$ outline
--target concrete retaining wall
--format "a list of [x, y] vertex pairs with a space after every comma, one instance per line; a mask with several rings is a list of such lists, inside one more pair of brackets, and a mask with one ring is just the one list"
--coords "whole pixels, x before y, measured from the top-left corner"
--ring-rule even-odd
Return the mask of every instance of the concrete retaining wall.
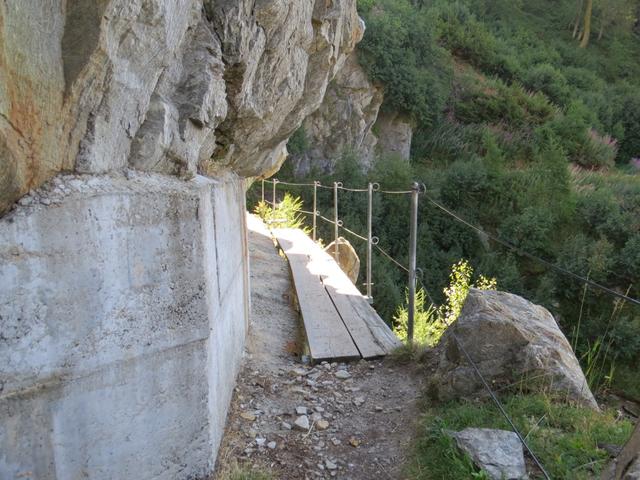
[[133, 173], [128, 177], [61, 175], [34, 194], [20, 200], [23, 205], [0, 221], [0, 479], [182, 479], [202, 477], [212, 470], [244, 342], [249, 312], [248, 273], [243, 180], [231, 174], [215, 181], [201, 176], [188, 182], [162, 175]]

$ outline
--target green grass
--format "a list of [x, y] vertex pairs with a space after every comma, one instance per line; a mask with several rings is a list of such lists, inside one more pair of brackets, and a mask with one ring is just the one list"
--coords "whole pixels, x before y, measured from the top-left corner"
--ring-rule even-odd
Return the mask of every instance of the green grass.
[[[614, 412], [597, 413], [589, 409], [552, 403], [548, 397], [538, 395], [534, 396], [514, 396], [504, 400], [505, 406], [521, 433], [526, 436], [529, 444], [553, 479], [586, 479], [595, 478], [608, 460], [608, 453], [596, 447], [600, 443], [623, 445], [630, 435], [633, 427], [629, 421], [616, 419]], [[453, 403], [427, 409], [411, 462], [407, 468], [407, 478], [418, 480], [431, 480], [485, 478], [474, 466], [470, 460], [460, 453], [454, 442], [445, 432], [449, 430], [458, 431], [468, 427], [509, 429], [508, 425], [495, 406], [490, 403]], [[532, 473], [532, 478], [542, 478]]]

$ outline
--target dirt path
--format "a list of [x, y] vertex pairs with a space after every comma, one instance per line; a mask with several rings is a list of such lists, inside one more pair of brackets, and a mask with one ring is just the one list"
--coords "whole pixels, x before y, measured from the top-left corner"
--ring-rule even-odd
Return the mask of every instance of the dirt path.
[[[370, 480], [400, 478], [408, 443], [413, 436], [419, 412], [420, 375], [405, 366], [394, 364], [391, 360], [342, 364], [305, 365], [301, 361], [301, 335], [298, 315], [292, 306], [294, 296], [286, 260], [279, 256], [264, 226], [254, 218], [250, 218], [250, 242], [252, 297], [252, 322], [246, 356], [236, 387], [218, 460], [219, 472], [236, 462], [251, 468], [255, 467], [269, 472], [276, 478], [286, 480], [333, 478]], [[308, 427], [296, 423], [304, 424], [304, 416], [309, 421]]]

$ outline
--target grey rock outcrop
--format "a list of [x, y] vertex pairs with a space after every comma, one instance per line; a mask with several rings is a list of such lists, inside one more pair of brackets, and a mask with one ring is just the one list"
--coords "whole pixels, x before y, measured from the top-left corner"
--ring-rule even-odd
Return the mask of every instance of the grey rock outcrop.
[[212, 473], [248, 325], [250, 307], [247, 233], [244, 219], [247, 177], [270, 174], [285, 159], [287, 138], [321, 103], [328, 85], [363, 34], [353, 0], [8, 0], [0, 2], [0, 341], [0, 478], [36, 478], [44, 480], [134, 478], [142, 480], [208, 478]]
[[230, 170], [244, 177], [272, 173], [284, 159], [286, 140], [322, 102], [329, 81], [333, 78], [364, 33], [353, 0], [221, 0], [88, 0], [80, 2], [11, 0], [0, 4], [0, 43], [0, 212], [7, 209], [16, 199], [62, 170], [96, 174], [129, 168], [189, 176], [199, 173], [214, 175], [221, 170]]
[[357, 55], [354, 51], [347, 59], [343, 66], [329, 86], [321, 107], [304, 121], [303, 127], [309, 141], [310, 149], [296, 159], [296, 170], [301, 173], [309, 171], [312, 166], [331, 172], [345, 149], [353, 150], [358, 156], [360, 163], [365, 167], [369, 167], [373, 161], [377, 139], [372, 130], [377, 118], [383, 99], [382, 88], [373, 84], [368, 78], [366, 73], [358, 63]]
[[431, 397], [442, 401], [462, 397], [472, 397], [484, 394], [483, 386], [458, 346], [454, 334], [467, 351], [489, 383], [496, 388], [517, 385], [533, 390], [542, 390], [556, 394], [561, 398], [598, 410], [597, 404], [589, 388], [585, 377], [567, 339], [563, 334], [549, 311], [518, 296], [503, 292], [471, 289], [459, 318], [445, 333], [435, 350], [435, 370], [429, 381], [429, 393]]
[[329, 85], [323, 102], [319, 109], [304, 121], [303, 128], [309, 148], [304, 152], [293, 156], [294, 169], [297, 175], [308, 174], [313, 167], [325, 172], [333, 171], [337, 162], [345, 152], [352, 152], [357, 156], [358, 164], [366, 171], [372, 166], [376, 154], [391, 154], [405, 160], [409, 160], [413, 129], [412, 124], [406, 116], [394, 111], [381, 110], [384, 98], [383, 87], [372, 82], [365, 71], [358, 62], [358, 55], [355, 51], [346, 60], [343, 66]]
[[513, 432], [492, 429], [468, 428], [458, 432], [451, 432], [450, 435], [455, 439], [458, 446], [462, 451], [468, 454], [476, 465], [483, 470], [494, 480], [520, 480], [528, 478], [522, 445], [517, 435]]

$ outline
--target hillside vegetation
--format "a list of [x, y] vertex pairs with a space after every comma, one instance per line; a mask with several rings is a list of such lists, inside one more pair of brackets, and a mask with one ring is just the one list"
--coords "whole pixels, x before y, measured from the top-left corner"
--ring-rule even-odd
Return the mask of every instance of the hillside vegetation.
[[[368, 26], [358, 57], [372, 79], [384, 85], [385, 101], [382, 108], [404, 112], [412, 118], [415, 126], [411, 163], [383, 156], [368, 174], [361, 173], [356, 154], [346, 151], [331, 178], [313, 171], [309, 178], [343, 182], [348, 186], [362, 186], [368, 181], [379, 181], [383, 188], [406, 188], [414, 179], [426, 184], [427, 195], [491, 235], [513, 243], [518, 252], [470, 229], [421, 197], [418, 264], [423, 270], [422, 282], [431, 302], [442, 304], [451, 266], [466, 258], [476, 274], [497, 279], [498, 288], [524, 296], [551, 309], [575, 347], [594, 387], [617, 379], [626, 390], [638, 396], [640, 389], [627, 370], [640, 362], [640, 308], [620, 301], [520, 253], [525, 252], [630, 296], [640, 298], [640, 177], [637, 170], [640, 156], [640, 39], [638, 35], [638, 1], [606, 0], [579, 2], [575, 0], [463, 0], [457, 1], [361, 0], [358, 7]], [[377, 195], [374, 207], [374, 229], [381, 245], [406, 264], [408, 245], [408, 198]], [[376, 254], [374, 273], [375, 306], [390, 323], [405, 297], [406, 274]], [[345, 192], [341, 194], [341, 217], [352, 230], [366, 232], [366, 196]], [[320, 204], [327, 213], [332, 202], [331, 191], [321, 191]], [[309, 206], [309, 192], [300, 191]], [[592, 32], [585, 43], [587, 22]], [[328, 227], [323, 238], [332, 238]]]

